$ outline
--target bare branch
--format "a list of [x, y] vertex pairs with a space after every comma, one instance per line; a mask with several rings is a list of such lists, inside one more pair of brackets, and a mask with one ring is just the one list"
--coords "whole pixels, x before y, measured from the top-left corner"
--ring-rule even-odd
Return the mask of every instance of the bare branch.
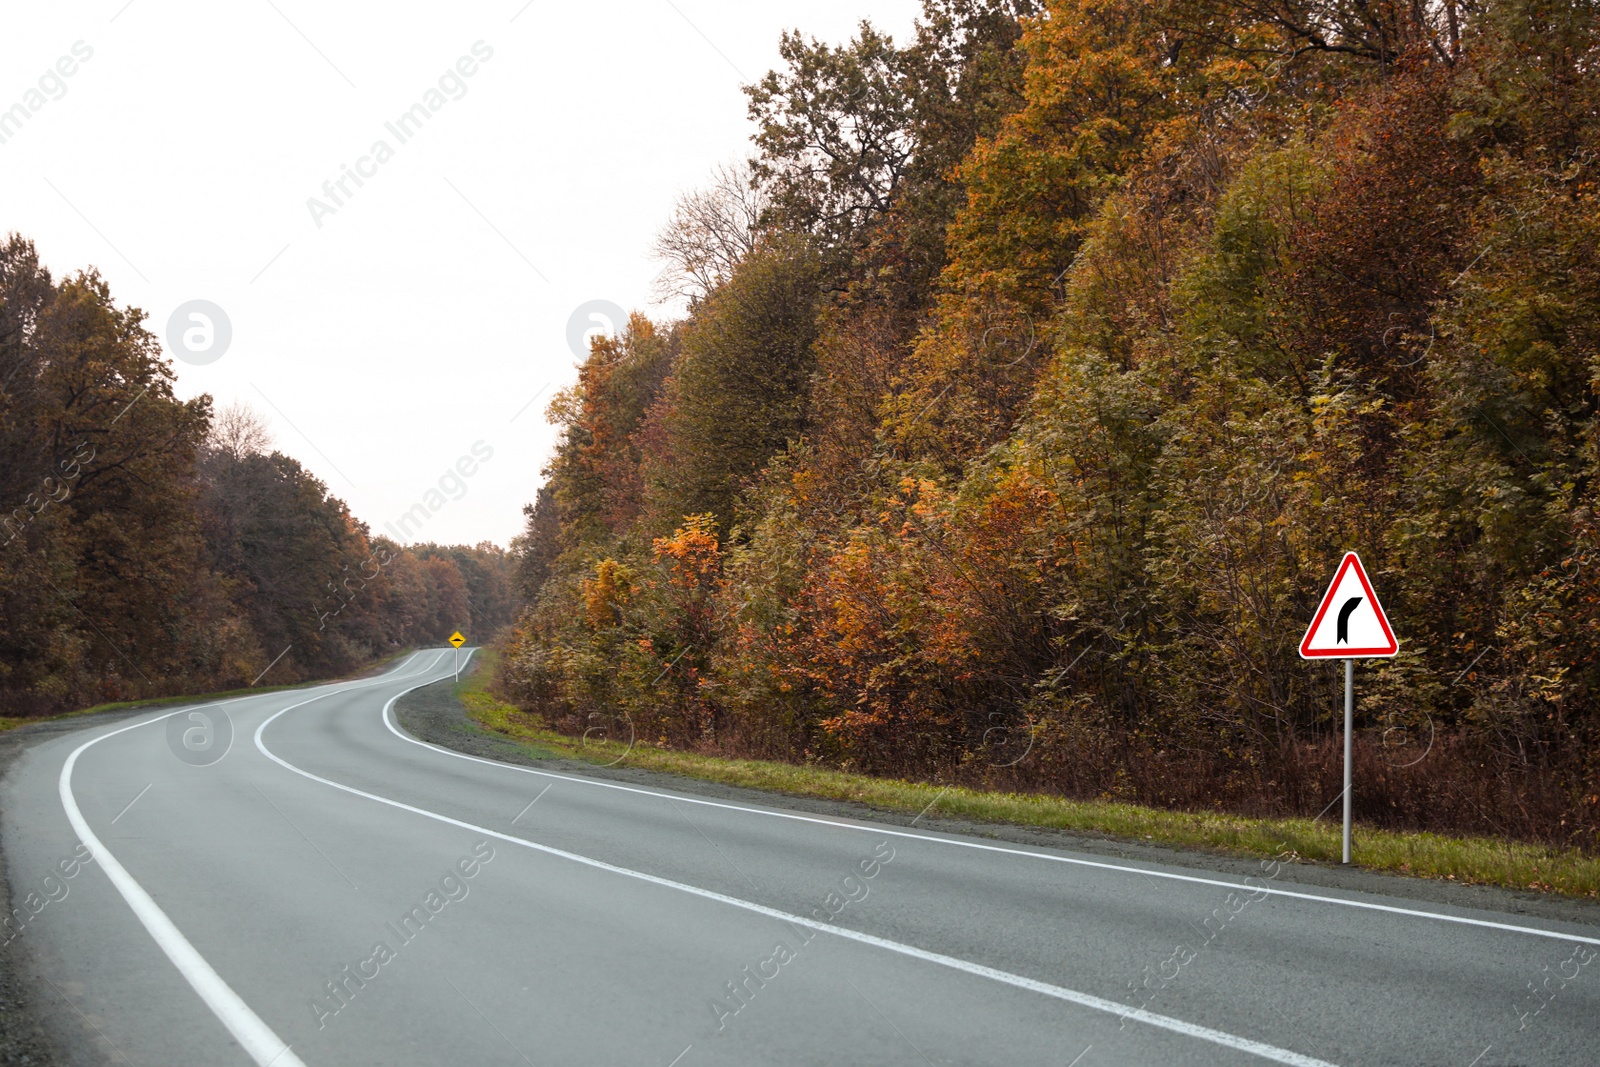
[[666, 226], [657, 234], [653, 248], [655, 257], [667, 264], [654, 286], [657, 299], [663, 301], [681, 297], [694, 301], [704, 298], [731, 275], [736, 265], [755, 247], [758, 221], [768, 205], [766, 195], [754, 184], [748, 163], [721, 164], [713, 171], [709, 185], [680, 197]]

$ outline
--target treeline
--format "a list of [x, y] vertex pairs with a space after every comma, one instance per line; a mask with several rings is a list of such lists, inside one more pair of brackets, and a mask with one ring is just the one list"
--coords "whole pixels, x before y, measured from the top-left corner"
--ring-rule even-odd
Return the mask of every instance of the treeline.
[[502, 685], [525, 706], [572, 730], [618, 715], [649, 741], [1166, 805], [1316, 815], [1339, 796], [1340, 666], [1299, 661], [1297, 642], [1343, 550], [1361, 550], [1402, 638], [1402, 655], [1358, 669], [1357, 818], [1394, 825], [1489, 831], [1595, 845], [1600, 824], [1600, 521], [1595, 515], [1600, 347], [1600, 9], [1586, 0], [928, 0], [913, 39], [894, 43], [867, 25], [843, 46], [786, 34], [782, 67], [747, 88], [755, 155], [681, 203], [657, 243], [688, 316], [670, 323], [635, 316], [622, 338], [596, 342], [574, 385], [550, 407], [565, 433], [516, 549], [528, 608], [506, 649]]
[[181, 402], [172, 395], [173, 372], [137, 309], [116, 306], [105, 282], [92, 270], [57, 281], [41, 266], [33, 244], [13, 234], [0, 250], [0, 715], [32, 715], [105, 701], [298, 681], [341, 673], [409, 645], [441, 643], [456, 627], [484, 637], [510, 622], [515, 609], [513, 563], [494, 545], [404, 547], [376, 536], [295, 459], [272, 450], [262, 425], [242, 407], [213, 414], [209, 396]]

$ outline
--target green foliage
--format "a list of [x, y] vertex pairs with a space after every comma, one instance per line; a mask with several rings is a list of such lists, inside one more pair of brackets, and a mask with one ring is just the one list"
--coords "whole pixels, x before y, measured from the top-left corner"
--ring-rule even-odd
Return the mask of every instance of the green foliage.
[[860, 299], [885, 302], [899, 313], [921, 311], [945, 259], [945, 229], [965, 198], [954, 173], [976, 138], [991, 135], [1021, 98], [1020, 18], [1037, 13], [1036, 0], [926, 0], [911, 43], [899, 46], [864, 21], [856, 37], [840, 48], [786, 32], [779, 45], [787, 70], [771, 72], [747, 89], [750, 118], [756, 123], [754, 172], [771, 196], [766, 225], [775, 231], [813, 234], [829, 253], [829, 266]]
[[818, 260], [806, 239], [788, 237], [774, 240], [745, 259], [729, 281], [709, 297], [683, 330], [680, 350], [663, 401], [665, 444], [647, 473], [652, 507], [668, 523], [675, 517], [708, 511], [727, 526], [742, 485], [805, 431], [821, 274]]

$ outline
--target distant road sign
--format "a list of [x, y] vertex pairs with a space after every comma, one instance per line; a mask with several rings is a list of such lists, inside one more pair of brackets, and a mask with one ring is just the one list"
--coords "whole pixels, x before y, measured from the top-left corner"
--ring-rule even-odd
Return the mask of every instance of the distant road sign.
[[465, 644], [466, 638], [457, 630], [448, 640], [451, 645], [458, 649]]
[[1349, 551], [1344, 557], [1300, 645], [1299, 654], [1305, 659], [1388, 657], [1396, 655], [1400, 647], [1357, 554]]

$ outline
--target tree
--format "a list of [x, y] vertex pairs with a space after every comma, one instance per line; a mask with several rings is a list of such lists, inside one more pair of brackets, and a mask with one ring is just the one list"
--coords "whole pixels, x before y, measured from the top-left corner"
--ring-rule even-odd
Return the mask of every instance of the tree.
[[730, 277], [741, 260], [755, 249], [764, 216], [770, 207], [770, 200], [747, 164], [715, 167], [709, 185], [679, 198], [665, 227], [657, 233], [653, 247], [654, 256], [668, 265], [656, 281], [656, 296], [660, 299], [684, 298], [693, 303], [703, 300]]
[[272, 444], [271, 434], [264, 419], [242, 402], [235, 402], [214, 417], [207, 441], [207, 448], [224, 453], [237, 461], [247, 456], [264, 453]]
[[812, 367], [821, 268], [808, 239], [786, 236], [772, 241], [744, 259], [730, 280], [715, 292], [683, 330], [680, 356], [651, 417], [663, 426], [663, 451], [646, 458], [646, 489], [654, 513], [665, 524], [689, 514], [712, 513], [723, 528], [731, 526], [735, 502], [744, 482], [803, 434]]
[[841, 47], [786, 34], [783, 67], [750, 89], [761, 181], [774, 200], [755, 240], [674, 325], [665, 382], [645, 407], [597, 365], [558, 409], [569, 430], [539, 503], [538, 593], [508, 647], [506, 680], [524, 703], [575, 731], [618, 708], [667, 743], [1194, 809], [1315, 814], [1340, 790], [1336, 672], [1300, 661], [1294, 644], [1341, 552], [1359, 547], [1402, 630], [1402, 654], [1373, 670], [1357, 712], [1356, 768], [1367, 819], [1400, 827], [1488, 831], [1600, 847], [1600, 522], [1600, 285], [1594, 149], [1600, 112], [1600, 11], [1586, 0], [1510, 0], [1489, 4], [1322, 0], [1052, 0], [1043, 6], [938, 0], [903, 47], [866, 27]]

